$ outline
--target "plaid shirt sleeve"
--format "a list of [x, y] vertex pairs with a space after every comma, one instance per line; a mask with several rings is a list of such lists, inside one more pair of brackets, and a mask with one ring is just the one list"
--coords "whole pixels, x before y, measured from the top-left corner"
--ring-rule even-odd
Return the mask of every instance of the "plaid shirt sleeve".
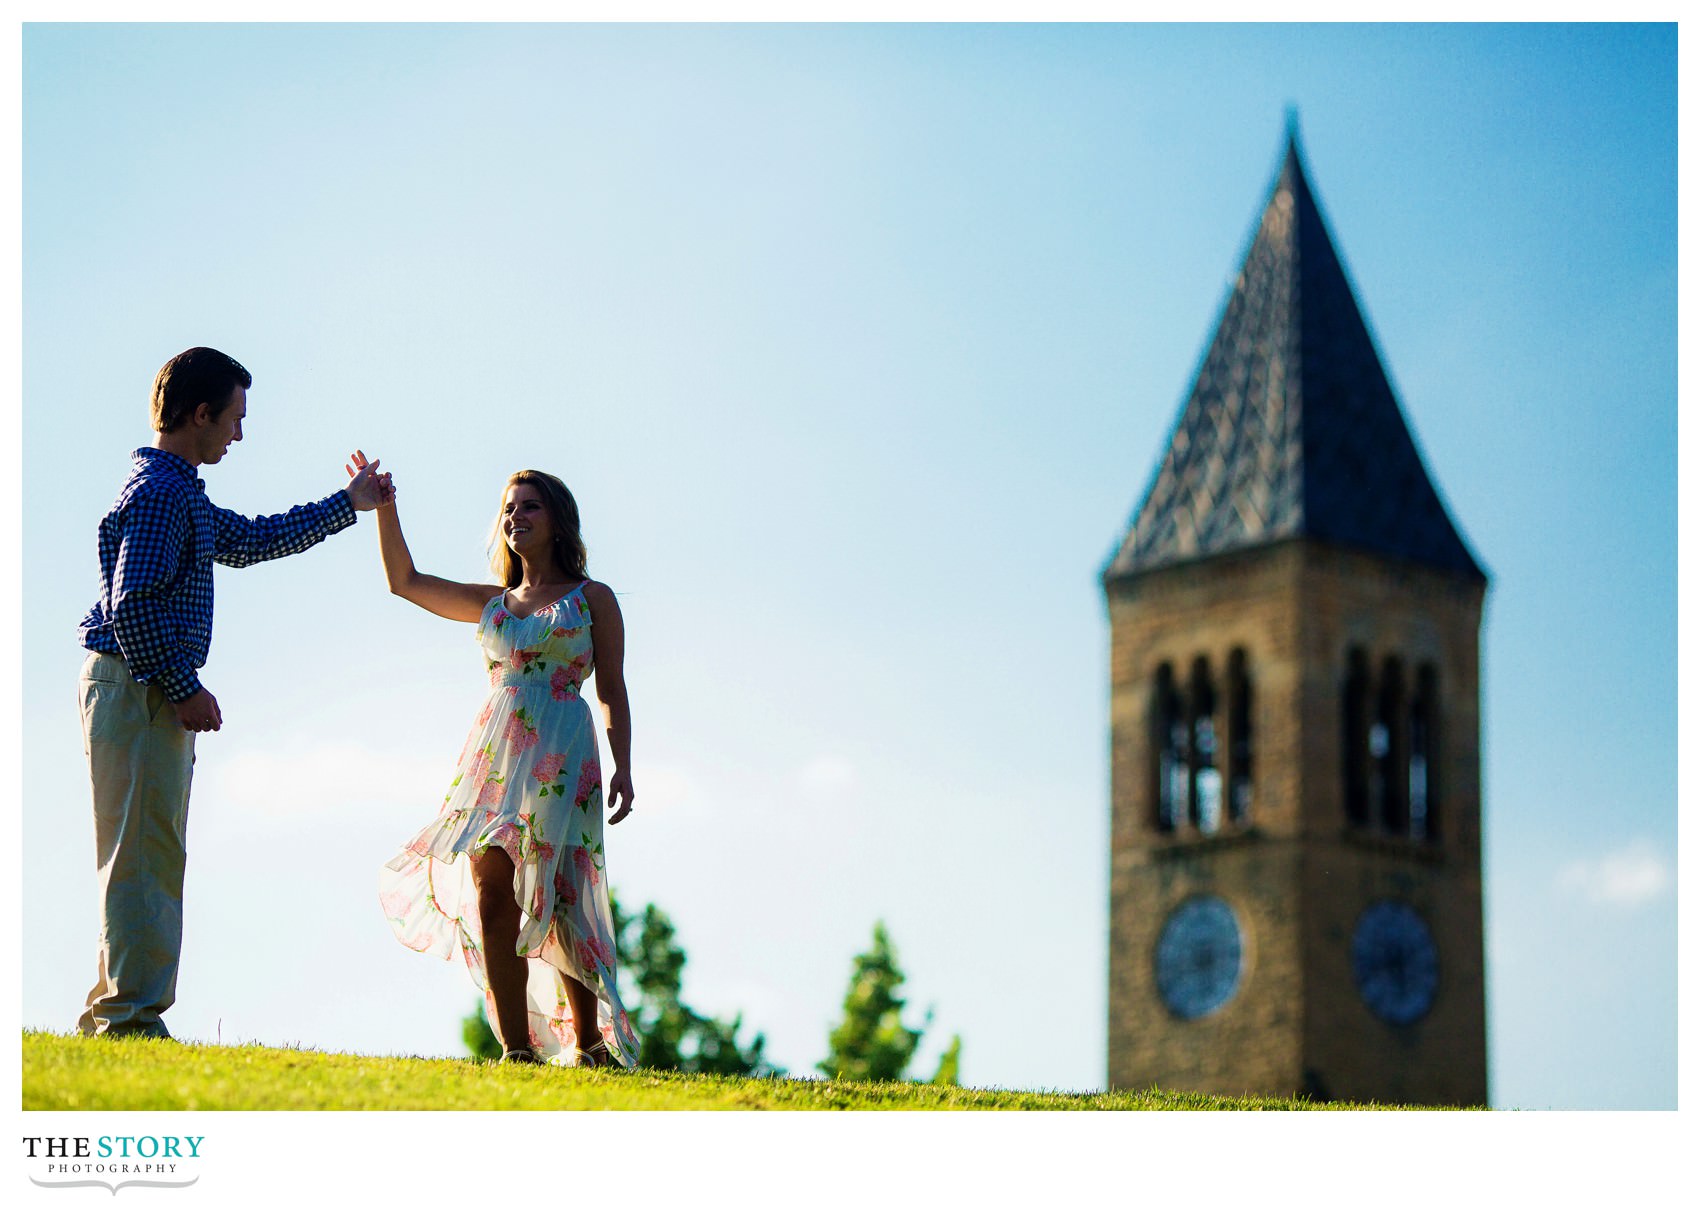
[[127, 502], [119, 518], [120, 531], [111, 585], [111, 624], [114, 637], [136, 680], [158, 683], [174, 703], [188, 698], [201, 689], [192, 658], [181, 642], [176, 611], [168, 598], [182, 570], [180, 566], [193, 529], [187, 502], [177, 493], [138, 493]]
[[356, 522], [356, 513], [346, 491], [340, 490], [320, 501], [292, 508], [287, 513], [250, 518], [230, 510], [214, 507], [214, 560], [227, 566], [241, 567], [302, 552]]

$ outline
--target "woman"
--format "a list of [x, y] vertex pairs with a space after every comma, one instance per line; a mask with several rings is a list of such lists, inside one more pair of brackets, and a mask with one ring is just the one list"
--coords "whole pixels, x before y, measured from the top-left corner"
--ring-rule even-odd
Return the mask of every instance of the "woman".
[[458, 947], [482, 990], [507, 1062], [634, 1066], [638, 1045], [616, 989], [614, 939], [603, 860], [602, 789], [592, 715], [578, 690], [594, 668], [615, 769], [607, 786], [615, 825], [631, 813], [630, 715], [622, 672], [624, 624], [612, 590], [587, 578], [577, 503], [558, 477], [527, 469], [509, 477], [491, 543], [497, 584], [462, 584], [417, 572], [402, 534], [393, 499], [378, 510], [381, 555], [390, 591], [442, 617], [477, 624], [492, 689], [468, 737], [441, 811], [380, 874], [380, 903], [401, 942], [448, 959]]

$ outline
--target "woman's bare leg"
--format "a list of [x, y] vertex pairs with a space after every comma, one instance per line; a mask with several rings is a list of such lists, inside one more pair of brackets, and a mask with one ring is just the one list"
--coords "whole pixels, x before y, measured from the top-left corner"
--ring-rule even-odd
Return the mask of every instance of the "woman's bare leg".
[[[573, 1019], [577, 1045], [581, 1052], [591, 1051], [593, 1056], [599, 1060], [607, 1058], [598, 1024], [598, 1004], [596, 995], [590, 988], [571, 976], [564, 976], [565, 988]], [[580, 1063], [585, 1063], [581, 1056]]]
[[472, 873], [477, 895], [486, 976], [496, 1011], [495, 1029], [505, 1051], [531, 1048], [526, 996], [528, 961], [515, 953], [520, 927], [520, 911], [513, 888], [514, 867], [506, 852], [493, 845], [473, 861]]

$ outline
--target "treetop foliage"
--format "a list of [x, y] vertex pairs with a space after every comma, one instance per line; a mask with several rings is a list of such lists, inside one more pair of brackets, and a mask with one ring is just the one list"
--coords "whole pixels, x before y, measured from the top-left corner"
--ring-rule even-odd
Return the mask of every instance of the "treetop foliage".
[[[875, 922], [871, 949], [854, 957], [850, 985], [843, 1004], [843, 1019], [829, 1036], [829, 1055], [816, 1066], [827, 1077], [864, 1081], [888, 1081], [901, 1080], [932, 1017], [930, 1010], [920, 1028], [910, 1028], [901, 1020], [906, 1003], [900, 992], [906, 978], [897, 963], [896, 953], [882, 921]], [[954, 1082], [960, 1053], [959, 1038], [947, 1053], [935, 1081]]]

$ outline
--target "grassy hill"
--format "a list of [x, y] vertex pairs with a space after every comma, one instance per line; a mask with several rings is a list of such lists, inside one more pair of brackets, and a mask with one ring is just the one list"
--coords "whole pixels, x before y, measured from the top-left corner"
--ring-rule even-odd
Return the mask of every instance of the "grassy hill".
[[1228, 1098], [1153, 1090], [1081, 1093], [1003, 1090], [907, 1083], [867, 1083], [779, 1078], [722, 1078], [643, 1070], [627, 1072], [503, 1066], [465, 1060], [352, 1055], [260, 1046], [223, 1046], [138, 1039], [96, 1040], [37, 1031], [23, 1033], [22, 1104], [24, 1110], [870, 1110], [1270, 1110], [1373, 1109], [1367, 1105], [1270, 1098]]

